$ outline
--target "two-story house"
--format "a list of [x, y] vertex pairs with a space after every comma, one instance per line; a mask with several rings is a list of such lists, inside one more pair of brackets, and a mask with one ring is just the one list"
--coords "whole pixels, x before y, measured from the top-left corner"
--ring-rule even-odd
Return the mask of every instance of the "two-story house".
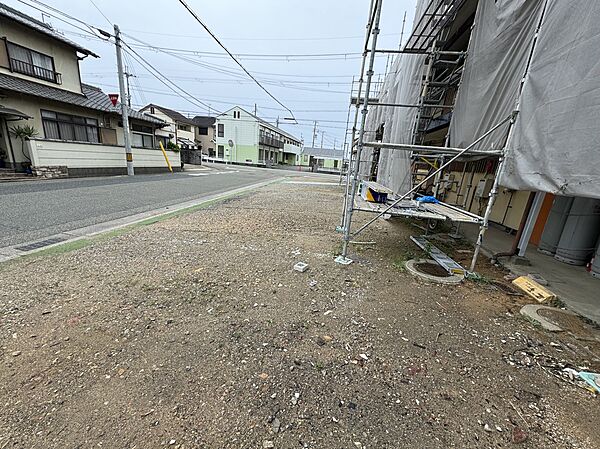
[[140, 112], [148, 114], [165, 122], [166, 126], [156, 132], [157, 138], [162, 142], [166, 149], [169, 142], [178, 145], [181, 149], [197, 150], [198, 146], [195, 141], [196, 133], [196, 125], [193, 119], [186, 117], [177, 111], [161, 106], [153, 104], [149, 104], [140, 109]]
[[[98, 88], [81, 82], [79, 61], [87, 57], [99, 57], [91, 51], [57, 33], [52, 27], [0, 2], [0, 123], [0, 166], [29, 171], [39, 175], [76, 176], [126, 173], [126, 162], [124, 146], [124, 136], [120, 114], [120, 104], [113, 106], [107, 95]], [[165, 123], [160, 119], [129, 109], [134, 165], [137, 173], [163, 171], [167, 168], [162, 152], [156, 150], [155, 134]], [[179, 154], [169, 153], [173, 167], [179, 167]], [[30, 129], [28, 138], [22, 138], [25, 127]]]
[[242, 164], [263, 165], [270, 166], [276, 164], [285, 164], [294, 165], [302, 146], [301, 141], [289, 133], [246, 111], [237, 106], [216, 117], [216, 155], [215, 160]]
[[193, 120], [196, 126], [195, 140], [201, 151], [203, 157], [215, 157], [215, 141], [216, 133], [215, 126], [216, 118], [213, 116], [195, 116]]

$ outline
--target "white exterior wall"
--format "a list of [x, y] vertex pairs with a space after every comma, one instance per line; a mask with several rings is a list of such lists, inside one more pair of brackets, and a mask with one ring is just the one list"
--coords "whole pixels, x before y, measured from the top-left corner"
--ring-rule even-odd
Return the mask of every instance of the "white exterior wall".
[[285, 143], [284, 146], [283, 151], [286, 153], [290, 153], [298, 155], [302, 152], [302, 148], [299, 146], [291, 144]]
[[66, 44], [52, 38], [42, 33], [37, 32], [17, 23], [15, 23], [5, 18], [0, 18], [0, 36], [5, 37], [8, 41], [39, 52], [48, 55], [54, 59], [55, 72], [61, 73], [62, 83], [58, 84], [15, 72], [11, 72], [9, 68], [6, 47], [4, 42], [0, 42], [0, 73], [5, 73], [13, 76], [53, 87], [67, 90], [82, 94], [79, 67], [76, 50]]
[[[218, 116], [215, 125], [216, 141], [215, 146], [215, 150], [218, 156], [218, 149], [219, 145], [223, 146], [225, 150], [225, 160], [253, 159], [253, 163], [258, 163], [258, 148], [259, 130], [258, 121], [253, 117], [240, 108], [236, 107], [224, 114]], [[224, 137], [218, 137], [219, 124], [224, 125]], [[234, 118], [233, 111], [240, 111], [240, 118]], [[234, 141], [234, 147], [230, 152], [229, 140]], [[256, 155], [251, 155], [254, 151]], [[239, 154], [236, 155], [236, 149]], [[251, 148], [254, 147], [255, 151]]]
[[175, 135], [179, 138], [182, 138], [190, 140], [191, 142], [195, 142], [195, 126], [193, 125], [189, 125], [191, 130], [192, 131], [186, 131], [179, 129], [177, 129], [177, 134]]
[[[157, 108], [154, 108], [155, 113], [150, 113], [150, 108], [144, 108], [139, 111], [160, 119], [167, 123], [167, 125], [159, 129], [156, 129], [155, 134], [157, 136], [162, 136], [166, 137], [175, 144], [176, 124], [172, 119]], [[168, 137], [173, 134], [172, 138]]]
[[[70, 168], [115, 168], [126, 167], [125, 148], [118, 146], [110, 146], [99, 144], [53, 141], [49, 140], [30, 140], [28, 144], [33, 166], [66, 166]], [[134, 167], [167, 167], [162, 151], [153, 149], [132, 148]], [[179, 152], [166, 151], [170, 162], [173, 167], [180, 166]]]

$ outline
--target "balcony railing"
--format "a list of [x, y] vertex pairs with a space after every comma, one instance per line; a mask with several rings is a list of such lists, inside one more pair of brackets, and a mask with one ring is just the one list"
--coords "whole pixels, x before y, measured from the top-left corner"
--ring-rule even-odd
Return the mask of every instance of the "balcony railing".
[[10, 67], [11, 71], [27, 75], [52, 82], [59, 84], [62, 83], [61, 74], [52, 70], [48, 69], [25, 62], [17, 59], [11, 58], [10, 61]]
[[259, 136], [259, 143], [264, 145], [273, 147], [278, 148], [283, 148], [284, 146], [284, 142], [272, 136], [270, 136], [266, 134], [261, 133]]

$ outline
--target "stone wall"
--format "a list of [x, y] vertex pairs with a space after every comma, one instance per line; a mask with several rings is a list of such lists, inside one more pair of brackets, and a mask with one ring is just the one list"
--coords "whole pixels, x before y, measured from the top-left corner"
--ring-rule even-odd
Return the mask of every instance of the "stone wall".
[[35, 176], [45, 178], [64, 178], [69, 176], [68, 170], [67, 166], [38, 166], [36, 167], [32, 167], [32, 174]]

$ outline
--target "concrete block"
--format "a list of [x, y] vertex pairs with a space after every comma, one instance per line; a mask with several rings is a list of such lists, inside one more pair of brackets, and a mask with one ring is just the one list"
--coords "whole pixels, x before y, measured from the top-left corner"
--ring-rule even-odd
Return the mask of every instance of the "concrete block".
[[303, 262], [299, 262], [295, 264], [293, 268], [294, 270], [302, 273], [308, 270], [308, 266], [309, 265]]

